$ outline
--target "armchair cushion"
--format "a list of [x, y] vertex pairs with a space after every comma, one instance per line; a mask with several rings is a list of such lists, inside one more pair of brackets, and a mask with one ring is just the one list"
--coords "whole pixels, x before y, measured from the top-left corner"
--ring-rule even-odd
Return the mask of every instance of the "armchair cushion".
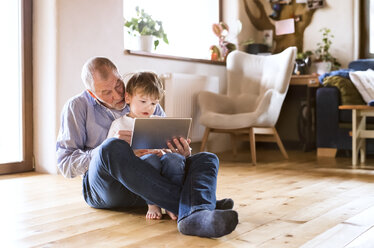
[[202, 112], [214, 112], [222, 114], [234, 114], [235, 112], [235, 104], [234, 100], [226, 95], [213, 93], [214, 92], [204, 91], [203, 91], [198, 94], [198, 102]]

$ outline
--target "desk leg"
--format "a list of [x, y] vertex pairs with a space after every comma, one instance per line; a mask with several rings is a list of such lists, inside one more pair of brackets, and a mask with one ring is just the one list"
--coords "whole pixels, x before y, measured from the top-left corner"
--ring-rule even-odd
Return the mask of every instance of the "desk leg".
[[307, 93], [306, 98], [306, 105], [307, 103], [306, 112], [306, 129], [307, 131], [305, 135], [306, 135], [306, 143], [304, 146], [304, 151], [308, 151], [315, 148], [315, 119], [315, 107], [313, 109], [313, 106], [315, 106], [315, 93], [316, 88], [310, 87], [307, 86], [306, 93]]
[[352, 111], [352, 163], [353, 167], [356, 167], [357, 163], [358, 152], [357, 145], [357, 132], [358, 134], [357, 125], [357, 111], [358, 110], [354, 109]]
[[307, 92], [306, 99], [307, 97], [306, 102], [306, 127], [307, 125], [306, 129], [307, 131], [305, 135], [306, 135], [306, 143], [304, 147], [304, 151], [308, 151], [309, 149], [310, 144], [311, 128], [310, 121], [311, 123], [311, 112], [310, 95], [310, 91], [308, 86], [307, 85], [306, 94]]
[[[366, 138], [361, 136], [360, 137], [360, 132], [358, 135], [359, 137], [358, 146], [360, 150], [360, 161], [361, 163], [365, 163], [366, 157]], [[363, 117], [359, 117], [360, 120], [358, 129], [361, 131], [362, 130], [366, 130], [366, 116], [361, 116]]]

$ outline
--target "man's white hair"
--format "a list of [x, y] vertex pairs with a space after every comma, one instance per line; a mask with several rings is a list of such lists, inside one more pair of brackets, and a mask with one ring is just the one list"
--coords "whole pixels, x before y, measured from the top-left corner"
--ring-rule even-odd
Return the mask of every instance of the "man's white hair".
[[105, 80], [108, 76], [108, 69], [112, 69], [115, 73], [119, 74], [118, 70], [115, 64], [107, 58], [103, 57], [92, 57], [83, 65], [81, 75], [82, 80], [86, 88], [92, 91], [95, 91], [94, 85], [94, 81], [93, 76], [94, 72], [98, 72], [100, 76]]

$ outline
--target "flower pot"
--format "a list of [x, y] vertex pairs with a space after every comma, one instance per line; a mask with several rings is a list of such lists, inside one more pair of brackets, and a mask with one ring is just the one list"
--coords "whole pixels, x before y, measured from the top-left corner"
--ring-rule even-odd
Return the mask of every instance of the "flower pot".
[[144, 36], [139, 36], [139, 48], [141, 51], [152, 52], [153, 46], [153, 36], [149, 35], [142, 35]]
[[316, 70], [316, 72], [320, 75], [322, 75], [323, 74], [331, 71], [332, 66], [331, 62], [316, 62], [314, 63]]

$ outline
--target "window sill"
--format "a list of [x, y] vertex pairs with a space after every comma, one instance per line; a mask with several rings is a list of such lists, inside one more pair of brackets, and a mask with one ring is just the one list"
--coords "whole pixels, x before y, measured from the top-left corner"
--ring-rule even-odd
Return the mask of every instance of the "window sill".
[[195, 62], [209, 64], [226, 66], [226, 62], [220, 61], [215, 61], [204, 59], [189, 58], [176, 56], [166, 55], [158, 54], [149, 52], [130, 50], [125, 50], [124, 53], [128, 55], [132, 55], [150, 57], [162, 59], [175, 60], [191, 62]]

